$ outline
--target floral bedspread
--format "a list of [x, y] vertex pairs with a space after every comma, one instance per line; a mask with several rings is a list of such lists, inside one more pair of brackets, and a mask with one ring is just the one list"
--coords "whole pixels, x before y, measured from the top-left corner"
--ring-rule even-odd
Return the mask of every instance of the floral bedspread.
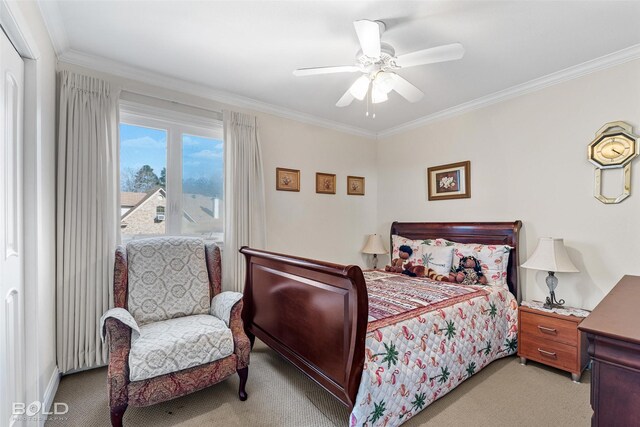
[[[417, 298], [410, 297], [413, 316], [408, 318], [401, 314], [373, 312], [370, 307], [364, 369], [357, 397], [350, 418], [350, 426], [398, 426], [453, 389], [459, 384], [494, 360], [515, 353], [517, 346], [517, 301], [506, 287], [480, 286], [464, 286], [433, 281], [422, 278], [405, 278], [392, 273], [373, 271], [364, 273], [370, 295], [370, 306], [379, 307], [386, 297], [379, 294], [386, 281], [390, 286], [398, 286], [398, 280], [407, 280], [414, 289], [417, 280], [424, 290], [424, 296]], [[442, 301], [442, 294], [452, 295], [448, 301]]]

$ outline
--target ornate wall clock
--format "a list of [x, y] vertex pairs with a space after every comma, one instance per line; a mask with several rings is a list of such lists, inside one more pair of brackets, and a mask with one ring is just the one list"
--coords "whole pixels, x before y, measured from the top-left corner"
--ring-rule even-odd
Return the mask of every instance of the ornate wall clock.
[[[588, 146], [588, 160], [595, 165], [595, 181], [594, 196], [603, 203], [608, 204], [620, 203], [630, 195], [631, 179], [631, 161], [639, 155], [638, 136], [634, 134], [632, 126], [625, 122], [619, 121], [606, 123], [596, 134], [595, 138]], [[601, 182], [603, 169], [624, 168], [623, 190], [621, 194], [616, 197], [607, 197], [602, 194]]]

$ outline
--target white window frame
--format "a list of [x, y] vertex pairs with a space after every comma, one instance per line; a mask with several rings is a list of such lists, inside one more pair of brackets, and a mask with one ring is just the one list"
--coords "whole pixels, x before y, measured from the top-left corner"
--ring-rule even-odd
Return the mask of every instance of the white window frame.
[[[165, 235], [190, 235], [181, 232], [182, 210], [182, 170], [183, 166], [182, 151], [182, 138], [184, 134], [222, 140], [224, 151], [223, 125], [222, 120], [193, 115], [182, 112], [121, 100], [119, 104], [119, 124], [124, 124], [166, 131], [167, 137], [166, 181]], [[141, 234], [129, 237], [132, 239], [141, 238], [150, 236]], [[222, 244], [220, 239], [206, 239]], [[225, 219], [223, 214], [223, 224]]]

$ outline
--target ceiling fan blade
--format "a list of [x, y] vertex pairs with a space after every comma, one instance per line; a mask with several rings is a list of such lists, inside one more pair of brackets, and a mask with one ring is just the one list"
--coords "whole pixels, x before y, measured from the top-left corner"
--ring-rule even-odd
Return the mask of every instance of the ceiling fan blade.
[[336, 105], [338, 107], [345, 107], [351, 104], [355, 98], [354, 98], [349, 89], [344, 94], [337, 102]]
[[373, 58], [380, 58], [381, 51], [380, 40], [380, 27], [377, 22], [368, 20], [360, 20], [354, 21], [354, 25], [361, 47], [363, 53], [367, 56]]
[[461, 59], [464, 56], [465, 50], [461, 43], [454, 43], [437, 47], [421, 50], [398, 56], [395, 61], [397, 65], [404, 68], [409, 67]]
[[346, 66], [329, 66], [323, 67], [301, 68], [297, 69], [293, 71], [294, 76], [305, 76], [327, 74], [335, 73], [352, 72], [356, 72], [361, 71], [359, 67], [352, 65], [348, 65]]
[[408, 101], [413, 103], [419, 101], [425, 94], [419, 89], [402, 77], [394, 73], [393, 76], [394, 82], [393, 89], [399, 94], [408, 100]]

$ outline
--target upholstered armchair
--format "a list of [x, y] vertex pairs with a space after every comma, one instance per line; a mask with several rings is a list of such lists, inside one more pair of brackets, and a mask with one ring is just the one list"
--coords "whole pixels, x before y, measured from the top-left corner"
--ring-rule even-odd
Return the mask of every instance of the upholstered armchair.
[[160, 237], [131, 241], [126, 247], [117, 247], [115, 259], [114, 290], [115, 308], [108, 311], [101, 320], [101, 332], [108, 341], [110, 356], [108, 370], [108, 388], [112, 426], [121, 426], [124, 413], [129, 405], [138, 407], [151, 405], [188, 394], [217, 383], [237, 372], [240, 378], [239, 397], [243, 401], [248, 398], [245, 389], [248, 373], [250, 345], [241, 320], [242, 294], [221, 291], [221, 273], [220, 250], [215, 244], [205, 244], [201, 239], [177, 237]]

